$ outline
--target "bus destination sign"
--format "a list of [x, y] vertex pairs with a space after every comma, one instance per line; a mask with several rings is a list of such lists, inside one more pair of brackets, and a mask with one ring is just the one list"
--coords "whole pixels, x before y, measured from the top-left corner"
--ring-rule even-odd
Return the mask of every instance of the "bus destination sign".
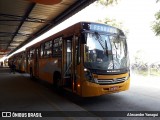
[[119, 33], [118, 29], [115, 28], [110, 26], [99, 24], [88, 23], [88, 30], [100, 32], [111, 33], [115, 34], [114, 33], [116, 34]]

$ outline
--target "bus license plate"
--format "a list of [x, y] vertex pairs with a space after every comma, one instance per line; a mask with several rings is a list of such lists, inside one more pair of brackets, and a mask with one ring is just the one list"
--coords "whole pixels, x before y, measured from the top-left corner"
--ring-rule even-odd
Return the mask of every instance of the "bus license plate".
[[116, 86], [109, 88], [109, 91], [115, 91], [119, 90], [119, 86]]

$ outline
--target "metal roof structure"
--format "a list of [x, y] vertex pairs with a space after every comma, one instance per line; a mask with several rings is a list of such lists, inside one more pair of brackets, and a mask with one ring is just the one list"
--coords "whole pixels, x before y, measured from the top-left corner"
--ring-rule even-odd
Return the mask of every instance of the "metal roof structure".
[[[58, 0], [61, 2], [51, 5], [42, 4], [33, 2], [34, 1], [39, 1], [37, 0], [0, 0], [0, 58], [7, 54], [11, 54], [12, 53], [24, 45], [28, 43], [43, 33], [50, 29], [50, 28], [55, 26], [71, 16], [84, 8], [95, 1], [97, 0]], [[53, 1], [55, 0], [51, 0], [49, 1]]]

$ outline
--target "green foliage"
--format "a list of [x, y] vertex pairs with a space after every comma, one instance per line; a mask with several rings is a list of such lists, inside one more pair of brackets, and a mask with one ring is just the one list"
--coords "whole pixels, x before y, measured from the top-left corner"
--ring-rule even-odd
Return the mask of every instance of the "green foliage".
[[116, 19], [104, 18], [106, 19], [101, 20], [103, 19], [99, 20], [101, 19], [97, 20], [98, 23], [101, 23], [109, 25], [120, 29], [124, 31], [124, 32], [126, 36], [129, 32], [128, 29], [124, 28], [123, 23], [116, 20]]
[[110, 25], [111, 26], [113, 26], [117, 28], [122, 29], [123, 27], [122, 23], [117, 21], [116, 19], [112, 19], [106, 18], [104, 20], [100, 20], [96, 21], [98, 22]]
[[[124, 34], [128, 34], [129, 31], [126, 29], [124, 30], [124, 29], [124, 27], [122, 23], [123, 22], [120, 22], [115, 19], [111, 19], [107, 17], [106, 18], [102, 20], [103, 19], [99, 20], [101, 19], [97, 20], [97, 22], [106, 24], [117, 28], [122, 29], [126, 33]], [[96, 6], [107, 7], [110, 5], [114, 5], [119, 3], [117, 2], [121, 0], [97, 0], [97, 2]]]
[[97, 0], [97, 3], [102, 5], [106, 6], [116, 3], [116, 5], [118, 0]]
[[[155, 16], [156, 19], [153, 24], [152, 27], [153, 30], [156, 35], [156, 36], [160, 36], [160, 11], [156, 13]], [[158, 2], [160, 2], [160, 0], [155, 1]]]
[[160, 11], [155, 14], [156, 22], [155, 20], [152, 27], [154, 32], [157, 36], [160, 36]]

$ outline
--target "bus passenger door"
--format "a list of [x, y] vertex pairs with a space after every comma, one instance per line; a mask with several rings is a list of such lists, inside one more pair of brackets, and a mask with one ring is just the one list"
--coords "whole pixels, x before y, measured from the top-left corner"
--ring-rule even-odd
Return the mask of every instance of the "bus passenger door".
[[71, 92], [77, 92], [77, 84], [78, 84], [76, 75], [78, 71], [77, 62], [77, 49], [79, 48], [78, 45], [79, 45], [78, 41], [78, 37], [74, 36], [70, 37], [69, 37], [65, 39], [64, 40], [64, 48], [63, 61], [63, 65], [64, 71], [63, 69], [64, 75], [64, 87], [69, 89], [73, 91]]
[[72, 45], [72, 41], [73, 37], [71, 36], [72, 37], [68, 37], [64, 39], [64, 47], [63, 62], [63, 75], [64, 79], [63, 77], [64, 80], [63, 85], [64, 83], [64, 87], [69, 89], [72, 90], [72, 80], [73, 82], [72, 76], [73, 70], [72, 66], [73, 66], [72, 56], [73, 52]]

